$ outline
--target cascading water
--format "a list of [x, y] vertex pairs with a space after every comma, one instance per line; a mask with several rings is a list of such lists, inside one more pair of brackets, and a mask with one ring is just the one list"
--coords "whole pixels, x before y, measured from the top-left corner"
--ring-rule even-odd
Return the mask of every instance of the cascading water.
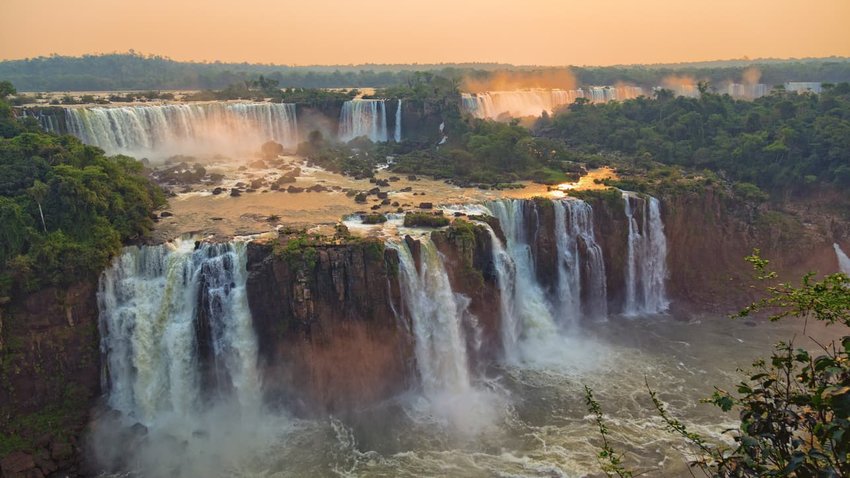
[[406, 241], [398, 242], [388, 242], [387, 246], [397, 250], [399, 257], [400, 281], [403, 302], [402, 307], [409, 318], [414, 336], [416, 362], [425, 395], [430, 398], [445, 393], [464, 394], [471, 388], [466, 343], [463, 334], [462, 322], [468, 301], [460, 300], [452, 291], [444, 264], [436, 248], [429, 238], [420, 238], [420, 270], [416, 268], [416, 260]]
[[850, 275], [850, 257], [847, 256], [837, 243], [834, 243], [834, 248], [837, 258], [839, 266], [839, 270], [845, 274]]
[[253, 151], [264, 141], [273, 140], [293, 149], [298, 142], [295, 104], [259, 103], [205, 103], [201, 104], [177, 104], [148, 106], [65, 108], [67, 132], [80, 138], [84, 143], [101, 147], [109, 154], [121, 153], [166, 155], [210, 151], [218, 152], [234, 148], [233, 139], [238, 138], [240, 145]]
[[516, 277], [516, 267], [512, 258], [505, 249], [503, 244], [491, 226], [485, 222], [480, 224], [487, 229], [491, 239], [494, 263], [500, 298], [501, 337], [506, 360], [510, 362], [516, 359], [515, 355], [520, 337], [522, 324], [518, 321], [515, 311]]
[[594, 86], [571, 90], [557, 89], [536, 89], [482, 92], [473, 94], [467, 93], [462, 94], [462, 107], [464, 111], [476, 117], [484, 119], [497, 119], [504, 115], [511, 117], [540, 116], [544, 112], [551, 114], [560, 107], [574, 103], [579, 98], [585, 98], [593, 102], [621, 101], [638, 97], [643, 94], [643, 90], [636, 86]]
[[490, 119], [496, 119], [504, 114], [512, 117], [533, 116], [539, 116], [544, 112], [551, 113], [558, 107], [572, 102], [575, 98], [566, 90], [516, 90], [512, 91], [493, 91], [475, 94], [462, 94], [462, 104], [465, 110], [476, 117]]
[[591, 206], [584, 201], [567, 199], [555, 202], [555, 230], [558, 255], [558, 266], [559, 275], [557, 289], [559, 316], [574, 325], [583, 316], [602, 318], [607, 315], [607, 299], [605, 266], [601, 248], [596, 242], [593, 227], [593, 212]]
[[358, 137], [365, 136], [374, 142], [384, 142], [388, 141], [386, 109], [386, 101], [381, 99], [354, 99], [344, 103], [341, 111], [339, 125], [339, 140], [346, 142]]
[[[246, 248], [244, 243], [194, 245], [190, 240], [171, 245], [129, 247], [102, 276], [98, 294], [100, 317], [101, 348], [104, 356], [104, 389], [108, 391], [108, 404], [143, 424], [152, 424], [162, 413], [189, 416], [203, 408], [208, 396], [231, 394], [243, 408], [256, 409], [260, 401], [259, 379], [256, 370], [257, 348], [246, 296]], [[202, 371], [205, 366], [213, 367], [214, 376], [218, 379], [210, 384], [211, 390], [204, 390]], [[200, 350], [208, 347], [211, 363], [203, 364]], [[208, 331], [205, 344], [201, 332], [205, 327]]]
[[398, 99], [398, 102], [395, 119], [394, 142], [401, 142], [402, 134], [402, 99]]
[[[524, 206], [525, 201], [518, 199], [506, 199], [488, 203], [487, 207], [500, 222], [506, 239], [506, 249], [515, 266], [515, 275], [513, 297], [513, 309], [511, 313], [519, 325], [521, 337], [530, 335], [543, 336], [554, 334], [556, 330], [554, 319], [545, 295], [536, 278], [534, 262], [531, 248], [526, 237]], [[513, 352], [507, 351], [509, 355]]]
[[660, 203], [656, 198], [650, 197], [645, 198], [632, 192], [623, 192], [625, 207], [625, 213], [628, 223], [628, 237], [625, 302], [623, 312], [627, 316], [662, 313], [667, 310], [670, 301], [666, 298], [665, 281], [667, 276], [666, 263], [667, 247], [663, 224], [660, 213]]

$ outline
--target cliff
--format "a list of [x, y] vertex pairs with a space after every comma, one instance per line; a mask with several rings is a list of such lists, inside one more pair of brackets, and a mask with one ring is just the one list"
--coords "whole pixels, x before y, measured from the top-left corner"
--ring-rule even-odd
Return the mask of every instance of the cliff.
[[409, 383], [411, 343], [396, 320], [393, 308], [400, 301], [397, 280], [397, 256], [379, 242], [350, 239], [333, 243], [303, 244], [301, 236], [285, 234], [272, 243], [251, 243], [248, 254], [248, 298], [258, 338], [260, 369], [263, 375], [267, 396], [272, 403], [285, 403], [300, 413], [344, 412], [391, 396], [405, 389]]
[[671, 194], [662, 197], [662, 212], [667, 236], [670, 243], [668, 258], [670, 273], [668, 284], [670, 293], [681, 306], [697, 307], [710, 310], [735, 310], [756, 298], [756, 291], [752, 287], [753, 267], [742, 259], [758, 248], [762, 257], [771, 261], [770, 267], [779, 273], [781, 279], [797, 282], [804, 273], [813, 272], [821, 274], [837, 272], [837, 263], [832, 243], [841, 241], [841, 230], [833, 230], [827, 222], [818, 219], [813, 210], [805, 214], [775, 206], [756, 206], [737, 200], [723, 191], [708, 188], [705, 192]]
[[[402, 307], [398, 279], [398, 255], [378, 241], [349, 238], [332, 241], [317, 239], [312, 242], [302, 234], [284, 234], [270, 243], [251, 243], [248, 254], [248, 298], [258, 338], [260, 364], [267, 401], [284, 405], [300, 414], [343, 414], [392, 397], [411, 388], [417, 379], [410, 324], [399, 323], [401, 315], [395, 313]], [[432, 239], [443, 256], [453, 289], [470, 299], [469, 311], [479, 319], [478, 330], [467, 334], [474, 364], [483, 367], [495, 360], [501, 351], [498, 289], [493, 268], [490, 235], [484, 228], [465, 221], [457, 221], [453, 226], [432, 233]], [[412, 249], [417, 250], [417, 240], [407, 237]]]
[[98, 318], [95, 283], [82, 282], [63, 290], [53, 288], [42, 290], [7, 305], [0, 313], [0, 429], [0, 476], [7, 478], [20, 476], [37, 477], [59, 472], [72, 475], [77, 474], [82, 447], [81, 434], [87, 423], [89, 411], [100, 391], [99, 341], [97, 324]]
[[[830, 273], [838, 270], [832, 243], [843, 243], [846, 232], [831, 216], [818, 218], [813, 212], [806, 216], [797, 211], [742, 202], [723, 190], [708, 188], [698, 191], [675, 191], [659, 195], [662, 216], [668, 244], [667, 267], [668, 271], [667, 290], [674, 312], [702, 311], [725, 312], [735, 311], [758, 296], [753, 286], [753, 268], [743, 259], [758, 248], [762, 257], [770, 260], [772, 269], [778, 271], [783, 279], [795, 281], [807, 272]], [[623, 302], [628, 230], [622, 197], [600, 193], [585, 198], [594, 207], [594, 222], [597, 240], [602, 247], [605, 259], [607, 283], [610, 310], [617, 311]], [[634, 214], [640, 220], [640, 210]]]

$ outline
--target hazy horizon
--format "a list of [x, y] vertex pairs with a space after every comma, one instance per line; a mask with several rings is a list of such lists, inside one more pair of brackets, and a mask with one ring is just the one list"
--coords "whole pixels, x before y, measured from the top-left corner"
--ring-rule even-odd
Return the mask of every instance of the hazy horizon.
[[679, 65], [694, 66], [721, 64], [742, 64], [793, 62], [850, 61], [850, 56], [839, 55], [796, 57], [763, 57], [719, 58], [700, 60], [672, 62], [650, 63], [642, 63], [638, 62], [610, 64], [570, 64], [556, 65], [522, 64], [501, 62], [479, 61], [455, 62], [450, 61], [436, 62], [404, 62], [382, 63], [372, 62], [350, 63], [316, 63], [294, 64], [268, 62], [232, 61], [224, 61], [217, 59], [204, 60], [184, 59], [179, 59], [155, 52], [144, 52], [133, 50], [125, 51], [102, 51], [90, 52], [72, 55], [66, 54], [52, 53], [27, 57], [9, 58], [0, 58], [0, 62], [10, 62], [52, 58], [56, 56], [66, 58], [77, 59], [92, 56], [129, 55], [137, 55], [143, 58], [160, 58], [180, 63], [204, 65], [222, 64], [227, 65], [240, 65], [244, 64], [254, 66], [297, 68], [359, 67], [363, 66], [388, 67], [410, 67], [421, 66], [425, 67], [440, 66], [477, 66], [475, 65], [527, 69], [537, 68], [546, 69], [581, 68], [638, 67], [671, 67]]
[[498, 63], [526, 66], [597, 66], [686, 63], [756, 59], [794, 59], [850, 56], [850, 36], [845, 33], [850, 14], [850, 2], [843, 0], [781, 0], [744, 2], [716, 0], [708, 5], [657, 0], [636, 3], [613, 0], [602, 0], [589, 9], [585, 3], [568, 0], [535, 0], [513, 4], [475, 0], [454, 4], [446, 0], [410, 2], [402, 7], [388, 0], [364, 0], [356, 7], [337, 0], [319, 0], [312, 2], [277, 2], [270, 0], [249, 0], [237, 6], [225, 0], [211, 0], [202, 6], [158, 0], [138, 4], [138, 8], [119, 8], [108, 0], [82, 0], [71, 5], [36, 3], [25, 0], [8, 0], [0, 24], [0, 60], [13, 60], [58, 54], [67, 56], [134, 51], [165, 56], [177, 61], [272, 64], [295, 66], [378, 64]]

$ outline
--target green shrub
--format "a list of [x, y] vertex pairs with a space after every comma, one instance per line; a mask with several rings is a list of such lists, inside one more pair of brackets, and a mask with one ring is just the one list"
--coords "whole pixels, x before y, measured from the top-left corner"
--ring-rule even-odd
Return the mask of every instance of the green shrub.
[[387, 221], [387, 217], [383, 214], [377, 213], [373, 213], [362, 216], [362, 220], [363, 224], [367, 224], [371, 225], [384, 223]]
[[408, 227], [422, 227], [437, 228], [449, 225], [450, 221], [448, 217], [431, 213], [419, 212], [410, 212], [405, 214], [403, 226]]

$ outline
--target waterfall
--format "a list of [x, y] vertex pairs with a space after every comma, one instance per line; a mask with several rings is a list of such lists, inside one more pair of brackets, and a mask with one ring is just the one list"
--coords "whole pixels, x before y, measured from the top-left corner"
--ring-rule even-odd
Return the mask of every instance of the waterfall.
[[427, 236], [420, 239], [420, 269], [416, 267], [417, 261], [406, 241], [387, 243], [387, 247], [395, 249], [399, 256], [400, 282], [403, 302], [402, 307], [409, 318], [415, 341], [415, 357], [425, 396], [431, 398], [444, 394], [465, 394], [471, 389], [468, 360], [462, 324], [469, 301], [453, 293], [442, 258], [433, 243]]
[[[256, 371], [257, 347], [246, 297], [246, 247], [244, 243], [194, 245], [193, 241], [182, 241], [172, 245], [128, 247], [102, 275], [98, 290], [99, 321], [104, 368], [104, 384], [110, 406], [145, 424], [151, 424], [160, 413], [174, 413], [181, 416], [192, 415], [202, 407], [209, 392], [233, 395], [242, 407], [256, 409], [260, 401], [259, 379]], [[209, 386], [213, 390], [205, 390], [203, 367], [210, 367], [215, 378]], [[211, 363], [204, 363], [202, 355], [206, 348]]]
[[669, 305], [665, 291], [667, 246], [663, 223], [661, 218], [659, 201], [652, 197], [644, 198], [632, 192], [623, 192], [625, 207], [625, 213], [628, 223], [628, 238], [626, 280], [626, 295], [623, 313], [628, 316], [660, 313], [666, 311]]
[[398, 99], [398, 103], [396, 112], [395, 121], [394, 141], [397, 143], [401, 142], [402, 134], [402, 99]]
[[464, 111], [478, 118], [487, 119], [497, 119], [504, 114], [511, 117], [541, 116], [543, 112], [551, 114], [560, 107], [574, 103], [577, 98], [586, 98], [593, 102], [621, 101], [638, 97], [643, 94], [642, 88], [635, 86], [595, 86], [569, 90], [561, 89], [537, 89], [498, 91], [491, 91], [479, 93], [462, 93], [462, 101], [461, 106]]
[[555, 230], [558, 255], [558, 272], [557, 297], [560, 317], [574, 325], [583, 316], [601, 318], [607, 316], [607, 299], [605, 266], [601, 248], [596, 242], [593, 227], [593, 214], [592, 207], [584, 201], [567, 199], [555, 202]]
[[850, 257], [847, 256], [837, 243], [833, 244], [837, 258], [840, 272], [850, 275]]
[[339, 126], [339, 140], [346, 142], [358, 137], [365, 136], [374, 142], [384, 142], [388, 141], [386, 110], [386, 100], [370, 99], [355, 99], [344, 102], [341, 112]]
[[511, 361], [515, 359], [521, 331], [521, 325], [517, 318], [515, 305], [516, 283], [516, 267], [513, 260], [504, 247], [503, 243], [489, 224], [481, 222], [481, 225], [486, 228], [490, 236], [492, 244], [492, 252], [500, 298], [500, 319], [501, 337], [506, 360]]
[[200, 151], [220, 152], [224, 148], [231, 149], [236, 145], [254, 150], [263, 142], [270, 140], [278, 142], [289, 148], [297, 146], [297, 125], [295, 105], [271, 103], [205, 103], [201, 104], [175, 104], [151, 106], [65, 108], [67, 132], [79, 138], [85, 143], [100, 147], [108, 153], [153, 154], [167, 155]]
[[494, 216], [498, 218], [506, 239], [506, 251], [512, 259], [515, 266], [515, 275], [513, 297], [513, 316], [519, 325], [521, 336], [532, 335], [544, 336], [555, 333], [556, 327], [551, 311], [543, 290], [536, 278], [534, 261], [531, 248], [526, 237], [524, 209], [525, 201], [520, 199], [507, 199], [490, 202], [487, 206]]

